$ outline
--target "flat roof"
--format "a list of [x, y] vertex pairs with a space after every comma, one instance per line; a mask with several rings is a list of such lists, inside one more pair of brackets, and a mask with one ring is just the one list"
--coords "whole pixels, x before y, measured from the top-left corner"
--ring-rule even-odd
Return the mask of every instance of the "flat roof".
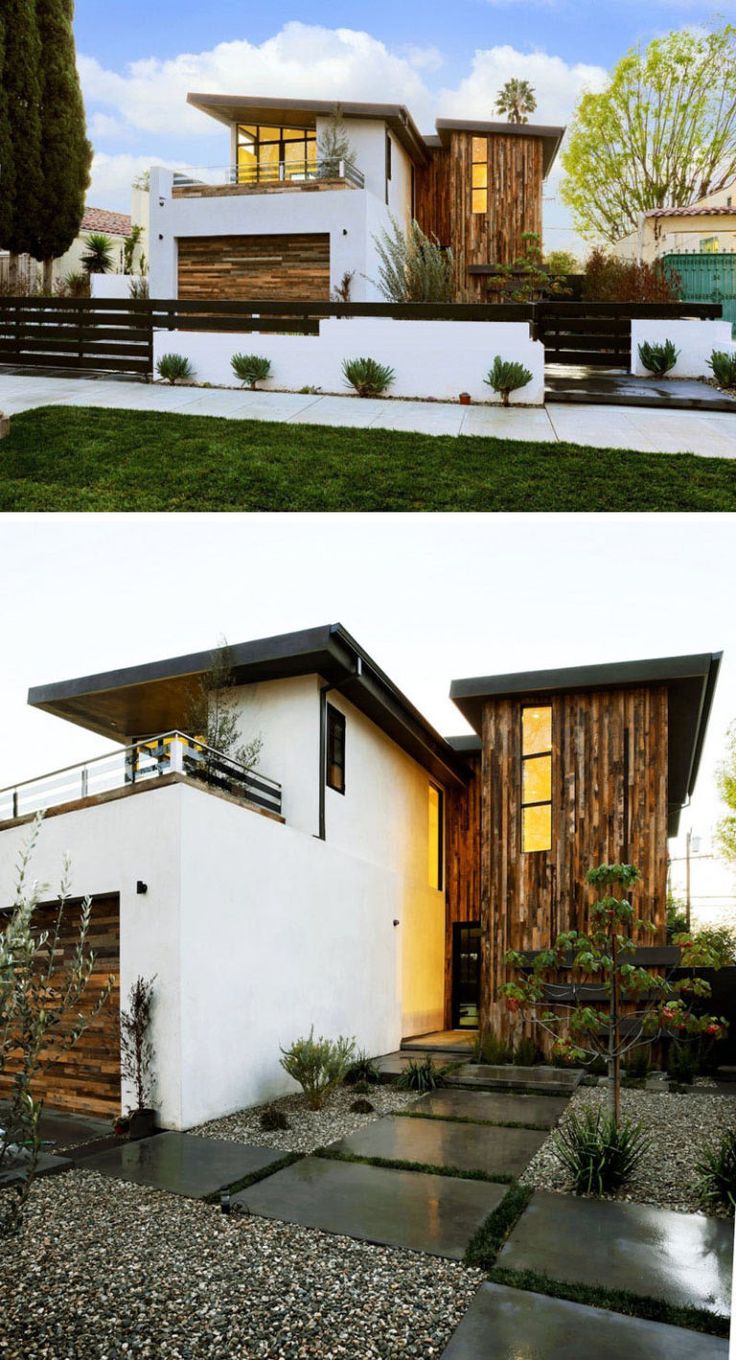
[[[229, 651], [236, 680], [241, 684], [316, 673], [329, 683], [440, 781], [461, 787], [470, 777], [460, 755], [429, 723], [340, 623], [230, 645]], [[211, 668], [214, 649], [32, 688], [28, 695], [28, 704], [123, 744], [132, 738], [185, 727], [196, 680]]]
[[544, 177], [548, 175], [558, 153], [565, 131], [564, 127], [503, 122], [493, 122], [456, 119], [440, 119], [436, 121], [434, 134], [422, 135], [407, 108], [402, 104], [327, 100], [307, 100], [191, 92], [186, 99], [190, 105], [227, 125], [243, 121], [280, 126], [314, 127], [318, 116], [330, 116], [339, 107], [346, 118], [358, 118], [385, 122], [417, 164], [427, 165], [429, 151], [449, 146], [452, 131], [464, 131], [485, 135], [533, 137], [542, 140], [544, 153]]
[[668, 742], [669, 835], [677, 835], [680, 813], [694, 789], [722, 655], [721, 652], [611, 663], [460, 679], [452, 682], [450, 696], [475, 731], [481, 733], [483, 707], [487, 700], [508, 697], [541, 699], [563, 693], [662, 685], [667, 688], [669, 703]]

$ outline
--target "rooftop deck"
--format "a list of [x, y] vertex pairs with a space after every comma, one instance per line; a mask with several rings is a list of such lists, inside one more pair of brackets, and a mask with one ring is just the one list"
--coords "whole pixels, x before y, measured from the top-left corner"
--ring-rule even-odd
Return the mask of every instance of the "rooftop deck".
[[198, 168], [179, 172], [174, 174], [173, 196], [177, 198], [240, 195], [269, 192], [316, 192], [331, 190], [364, 189], [365, 181], [362, 173], [351, 161], [332, 159], [309, 163], [303, 158], [269, 163]]

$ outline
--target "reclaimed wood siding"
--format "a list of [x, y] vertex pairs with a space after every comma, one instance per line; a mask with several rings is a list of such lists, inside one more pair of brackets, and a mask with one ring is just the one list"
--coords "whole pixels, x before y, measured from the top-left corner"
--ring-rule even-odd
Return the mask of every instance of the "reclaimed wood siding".
[[589, 866], [626, 859], [639, 867], [644, 878], [634, 897], [639, 913], [655, 922], [658, 931], [647, 943], [666, 943], [667, 828], [667, 693], [663, 686], [556, 696], [551, 701], [553, 721], [553, 787], [551, 852], [521, 853], [521, 700], [498, 700], [484, 706], [483, 732], [481, 879], [482, 973], [481, 1026], [505, 1032], [507, 1021], [506, 1009], [497, 1002], [497, 988], [508, 976], [503, 962], [505, 951], [546, 948], [561, 930], [586, 930], [591, 894], [584, 881]]
[[327, 233], [285, 235], [184, 237], [178, 239], [178, 297], [189, 300], [268, 299], [302, 301], [328, 301], [330, 296], [330, 239]]
[[467, 273], [469, 265], [509, 264], [523, 252], [522, 235], [527, 232], [542, 233], [543, 161], [543, 144], [540, 138], [497, 134], [488, 137], [488, 214], [473, 214], [471, 200], [472, 132], [452, 132], [449, 148], [432, 150], [429, 167], [417, 171], [417, 220], [424, 231], [436, 235], [442, 245], [453, 247], [456, 297], [474, 300], [486, 295], [486, 280], [474, 278]]
[[445, 962], [445, 1027], [450, 1028], [452, 1021], [452, 1006], [453, 926], [459, 922], [478, 922], [481, 916], [481, 755], [463, 755], [465, 762], [474, 773], [468, 787], [461, 789], [448, 789], [446, 796], [446, 912]]
[[[119, 1115], [121, 1106], [120, 1072], [119, 983], [119, 903], [117, 895], [94, 900], [87, 943], [95, 955], [93, 972], [78, 1009], [79, 1013], [86, 1014], [93, 1010], [110, 974], [116, 981], [111, 994], [102, 1010], [74, 1047], [60, 1057], [54, 1058], [76, 1020], [76, 1014], [50, 1032], [50, 1041], [41, 1056], [43, 1064], [51, 1058], [51, 1066], [32, 1087], [35, 1098], [42, 1098], [46, 1107], [103, 1117]], [[52, 988], [63, 984], [63, 969], [72, 959], [78, 940], [80, 909], [79, 904], [70, 904], [66, 909], [57, 954], [58, 970], [52, 978]], [[59, 906], [47, 905], [39, 908], [33, 917], [38, 930], [52, 930]], [[8, 1076], [0, 1084], [0, 1097], [9, 1090]], [[6, 1070], [11, 1075], [17, 1068], [11, 1057]]]

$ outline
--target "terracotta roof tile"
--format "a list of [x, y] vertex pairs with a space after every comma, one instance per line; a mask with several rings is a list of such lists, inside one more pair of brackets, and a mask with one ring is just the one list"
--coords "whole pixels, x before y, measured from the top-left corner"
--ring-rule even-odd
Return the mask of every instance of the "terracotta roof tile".
[[132, 223], [130, 215], [87, 206], [81, 224], [81, 230], [91, 232], [101, 232], [113, 235], [128, 237], [131, 233]]
[[707, 216], [736, 216], [736, 205], [730, 207], [726, 206], [718, 207], [700, 207], [693, 205], [689, 207], [662, 208], [648, 211], [645, 216], [649, 218], [678, 217]]

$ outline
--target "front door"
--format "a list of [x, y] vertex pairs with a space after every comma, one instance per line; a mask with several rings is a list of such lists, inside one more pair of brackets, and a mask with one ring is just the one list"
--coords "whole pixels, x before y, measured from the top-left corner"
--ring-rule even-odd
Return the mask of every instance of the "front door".
[[456, 923], [453, 928], [453, 967], [452, 1022], [453, 1028], [477, 1029], [479, 1021], [480, 979], [480, 923]]

